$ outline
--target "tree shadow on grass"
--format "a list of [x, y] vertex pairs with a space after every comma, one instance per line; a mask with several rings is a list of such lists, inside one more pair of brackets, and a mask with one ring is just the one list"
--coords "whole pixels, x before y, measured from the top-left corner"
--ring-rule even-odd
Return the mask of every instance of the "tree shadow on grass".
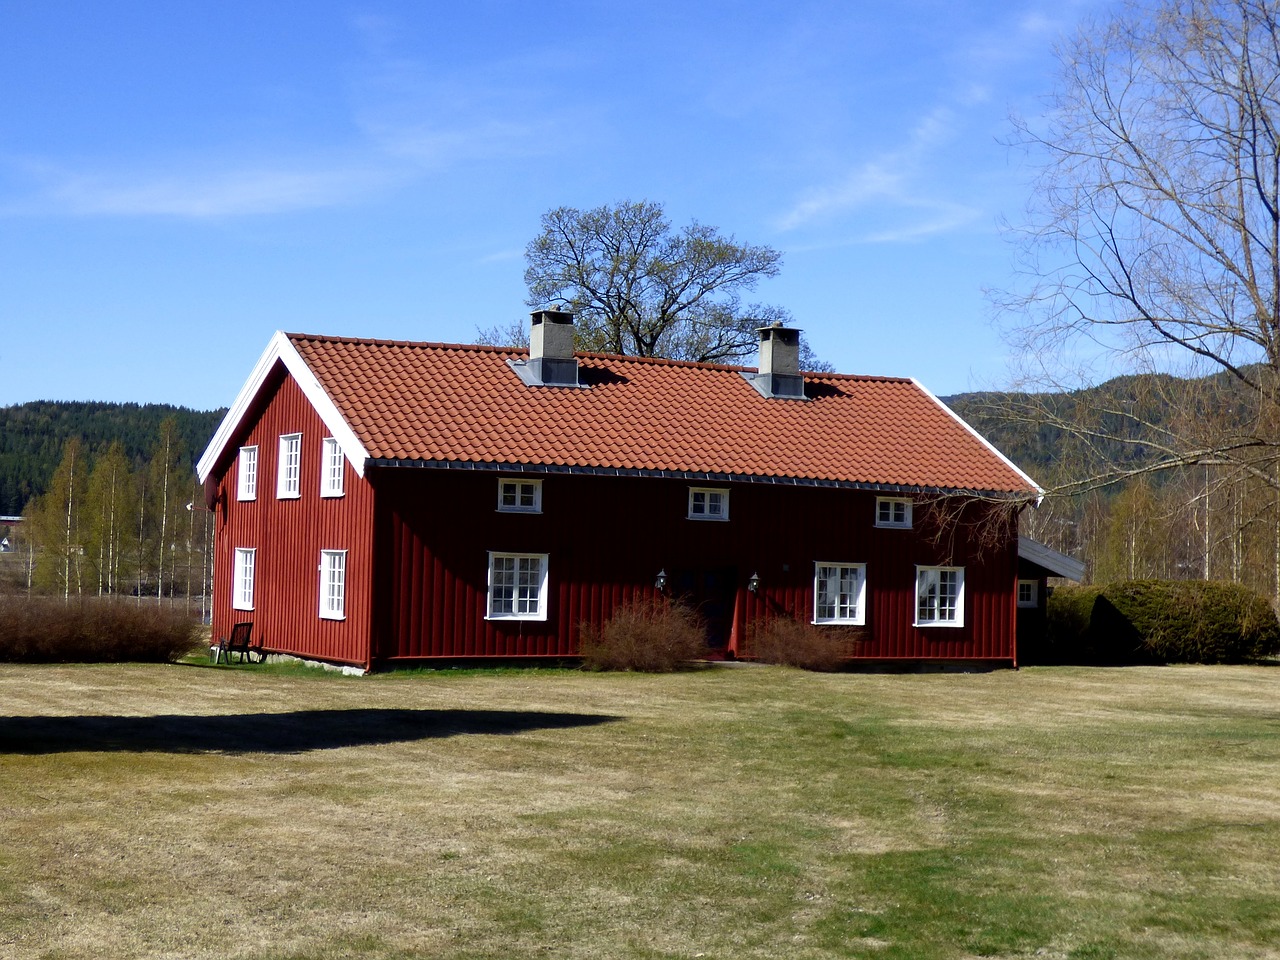
[[128, 716], [0, 717], [0, 754], [46, 754], [81, 751], [200, 753], [299, 753], [313, 750], [414, 741], [465, 735], [511, 735], [529, 731], [591, 726], [622, 719], [609, 715], [500, 710], [352, 709], [205, 716], [185, 715]]

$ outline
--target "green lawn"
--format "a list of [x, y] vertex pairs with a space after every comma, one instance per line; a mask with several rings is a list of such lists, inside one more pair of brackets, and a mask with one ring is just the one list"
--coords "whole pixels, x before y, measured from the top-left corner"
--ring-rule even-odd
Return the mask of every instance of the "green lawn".
[[569, 671], [442, 672], [346, 678], [313, 670], [182, 666], [0, 667], [0, 958], [474, 958], [861, 957], [1278, 958], [1280, 931], [1280, 668], [1048, 668], [969, 675], [816, 675], [762, 666], [661, 676], [588, 674]]

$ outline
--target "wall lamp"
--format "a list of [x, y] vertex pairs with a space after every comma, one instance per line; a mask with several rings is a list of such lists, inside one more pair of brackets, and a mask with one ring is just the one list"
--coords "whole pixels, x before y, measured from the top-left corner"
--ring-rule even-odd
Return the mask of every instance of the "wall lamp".
[[758, 592], [760, 585], [760, 578], [757, 572], [753, 572], [747, 582], [748, 591], [754, 594]]
[[666, 591], [665, 590], [668, 578], [665, 568], [661, 568], [656, 577], [654, 584], [656, 589], [660, 592]]

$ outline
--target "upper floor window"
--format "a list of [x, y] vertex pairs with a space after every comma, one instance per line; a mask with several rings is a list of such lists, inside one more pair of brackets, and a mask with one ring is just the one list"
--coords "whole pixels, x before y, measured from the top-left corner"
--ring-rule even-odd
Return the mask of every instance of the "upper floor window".
[[277, 478], [277, 498], [296, 498], [300, 496], [301, 434], [287, 434], [279, 437], [279, 452]]
[[729, 520], [729, 490], [721, 488], [701, 488], [695, 487], [689, 489], [688, 510], [689, 519], [706, 520]]
[[879, 497], [876, 502], [876, 526], [883, 527], [910, 528], [912, 524], [912, 500], [905, 498], [899, 498]]
[[257, 445], [241, 447], [239, 453], [237, 471], [237, 499], [243, 501], [256, 500], [258, 453]]
[[511, 554], [490, 552], [489, 560], [487, 619], [512, 619], [545, 621], [547, 617], [548, 554]]
[[542, 509], [542, 480], [511, 479], [501, 478], [498, 484], [498, 510], [502, 512], [517, 512], [540, 513]]
[[814, 624], [845, 624], [860, 625], [865, 624], [864, 596], [865, 592], [865, 564], [820, 563], [815, 564], [815, 593]]
[[916, 626], [963, 626], [963, 597], [964, 569], [960, 567], [938, 567], [918, 566], [916, 585]]
[[343, 452], [336, 439], [330, 437], [323, 440], [321, 491], [321, 497], [338, 497], [344, 494], [344, 470], [345, 464]]
[[345, 614], [345, 571], [347, 550], [321, 550], [319, 593], [320, 597], [319, 616], [326, 619], [343, 619]]
[[234, 552], [233, 587], [232, 607], [238, 610], [254, 610], [254, 577], [256, 558], [256, 548], [236, 548]]

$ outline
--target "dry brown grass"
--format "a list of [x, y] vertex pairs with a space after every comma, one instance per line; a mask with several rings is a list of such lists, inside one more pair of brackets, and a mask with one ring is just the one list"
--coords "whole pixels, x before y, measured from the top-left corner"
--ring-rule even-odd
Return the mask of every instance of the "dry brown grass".
[[1264, 668], [1045, 669], [966, 675], [815, 675], [755, 666], [660, 676], [558, 672], [451, 673], [345, 678], [298, 672], [182, 666], [0, 666], [0, 957], [26, 958], [625, 957], [1276, 957], [1273, 896], [1280, 883], [1280, 671]]

